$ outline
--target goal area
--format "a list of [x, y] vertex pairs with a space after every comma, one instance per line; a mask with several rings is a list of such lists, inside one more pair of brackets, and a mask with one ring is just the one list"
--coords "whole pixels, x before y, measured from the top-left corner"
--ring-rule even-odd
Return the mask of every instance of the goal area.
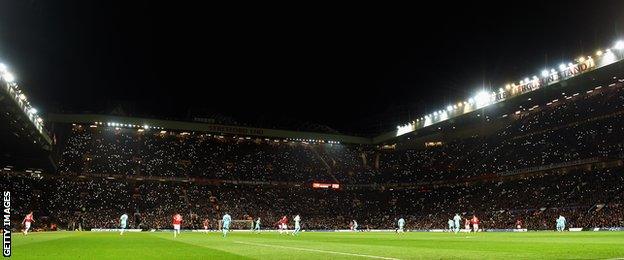
[[[249, 230], [253, 229], [253, 220], [232, 220], [230, 223], [229, 229], [232, 230]], [[223, 222], [224, 221], [220, 220], [218, 222], [219, 227], [218, 225], [219, 230], [221, 230], [223, 226]]]

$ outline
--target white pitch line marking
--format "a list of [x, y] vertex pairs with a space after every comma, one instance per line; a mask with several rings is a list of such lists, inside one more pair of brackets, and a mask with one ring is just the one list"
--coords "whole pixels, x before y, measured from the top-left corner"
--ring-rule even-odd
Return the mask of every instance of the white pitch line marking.
[[316, 249], [302, 248], [286, 246], [275, 245], [265, 244], [246, 242], [234, 241], [235, 243], [251, 245], [277, 248], [286, 249], [290, 249], [304, 251], [316, 252], [320, 253], [335, 254], [341, 255], [354, 256], [368, 258], [380, 259], [393, 260], [399, 260], [401, 259], [388, 257], [370, 255], [360, 254], [342, 252], [323, 250]]

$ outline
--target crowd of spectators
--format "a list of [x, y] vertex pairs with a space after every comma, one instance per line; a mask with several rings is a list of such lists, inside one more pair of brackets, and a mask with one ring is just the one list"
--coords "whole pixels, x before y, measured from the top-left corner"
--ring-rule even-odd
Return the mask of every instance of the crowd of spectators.
[[315, 153], [313, 145], [299, 142], [287, 142], [256, 138], [245, 138], [233, 136], [226, 137], [217, 135], [180, 133], [161, 131], [153, 133], [127, 129], [101, 127], [97, 128], [83, 127], [78, 125], [73, 128], [62, 155], [60, 173], [99, 174], [117, 174], [135, 176], [196, 177], [212, 179], [254, 180], [261, 181], [309, 181], [317, 179], [327, 179], [327, 168]]
[[493, 136], [478, 136], [452, 141], [442, 146], [421, 150], [409, 150], [385, 152], [380, 153], [380, 168], [381, 176], [375, 172], [358, 176], [365, 178], [366, 182], [384, 182], [393, 181], [412, 182], [456, 179], [464, 179], [481, 175], [496, 174], [519, 169], [568, 162], [597, 157], [608, 158], [624, 158], [624, 143], [622, 137], [624, 133], [624, 90], [621, 82], [578, 95], [571, 94], [568, 98], [562, 98], [555, 103], [549, 102], [538, 107], [512, 116], [507, 126]]
[[624, 194], [624, 175], [621, 167], [613, 169], [587, 170], [580, 169], [561, 173], [540, 174], [510, 179], [429, 187], [389, 188], [360, 188], [337, 190], [317, 190], [310, 187], [223, 184], [217, 185], [153, 181], [109, 180], [105, 178], [87, 178], [75, 180], [64, 177], [35, 178], [20, 176], [9, 177], [1, 186], [5, 190], [13, 190], [15, 215], [23, 215], [31, 210], [47, 220], [40, 223], [53, 223], [62, 229], [93, 228], [116, 228], [120, 214], [141, 215], [139, 219], [131, 219], [131, 226], [141, 228], [170, 228], [171, 217], [175, 212], [184, 215], [186, 228], [200, 228], [204, 219], [209, 219], [216, 230], [221, 215], [228, 213], [238, 220], [244, 220], [261, 217], [266, 228], [274, 228], [274, 224], [282, 215], [293, 216], [299, 213], [304, 219], [304, 227], [308, 229], [347, 229], [350, 220], [355, 219], [364, 227], [375, 228], [393, 228], [398, 218], [406, 218], [408, 229], [425, 229], [444, 228], [447, 220], [457, 213], [465, 217], [476, 215], [480, 217], [485, 228], [514, 228], [516, 220], [521, 219], [528, 229], [553, 229], [555, 217], [561, 214], [568, 219], [569, 226], [586, 228], [624, 226], [623, 204], [621, 199]]
[[624, 89], [618, 84], [575, 96], [514, 116], [507, 125], [496, 134], [488, 136], [475, 136], [451, 141], [441, 146], [423, 149], [387, 150], [355, 145], [301, 142], [290, 140], [213, 135], [204, 133], [145, 131], [112, 127], [90, 127], [78, 125], [74, 127], [63, 151], [60, 172], [86, 174], [90, 173], [179, 177], [194, 177], [214, 179], [311, 182], [336, 179], [344, 183], [373, 183], [434, 181], [469, 178], [481, 175], [494, 174], [530, 167], [567, 162], [596, 157], [624, 157], [624, 144], [621, 138], [624, 134]]

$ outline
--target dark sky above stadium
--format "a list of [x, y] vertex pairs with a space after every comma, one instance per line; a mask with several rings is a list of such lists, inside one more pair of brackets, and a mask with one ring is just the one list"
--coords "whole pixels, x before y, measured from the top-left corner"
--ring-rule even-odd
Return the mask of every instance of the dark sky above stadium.
[[346, 133], [368, 133], [391, 129], [394, 124], [464, 99], [483, 87], [497, 88], [505, 83], [538, 74], [545, 66], [551, 67], [612, 44], [624, 31], [624, 1], [504, 1], [499, 3], [459, 4], [443, 1], [406, 6], [268, 5], [249, 6], [240, 2], [233, 6], [199, 5], [199, 1], [73, 1], [0, 0], [0, 60], [10, 66], [41, 112], [106, 112], [119, 103], [132, 115], [178, 118], [215, 113], [233, 117], [239, 121], [267, 127], [287, 119], [325, 124]]

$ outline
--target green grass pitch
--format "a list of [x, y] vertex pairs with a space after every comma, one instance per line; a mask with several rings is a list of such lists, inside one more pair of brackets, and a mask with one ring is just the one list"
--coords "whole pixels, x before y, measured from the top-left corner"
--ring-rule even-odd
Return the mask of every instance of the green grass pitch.
[[624, 257], [624, 232], [569, 232], [485, 233], [472, 234], [426, 233], [408, 233], [401, 235], [393, 233], [322, 233], [306, 232], [297, 237], [286, 235], [280, 235], [274, 232], [257, 234], [238, 232], [231, 233], [225, 240], [217, 233], [183, 233], [174, 240], [172, 233], [156, 232], [127, 233], [122, 236], [114, 232], [99, 233], [91, 232], [46, 232], [29, 234], [27, 237], [19, 233], [13, 233], [12, 258], [17, 259], [204, 259], [611, 259]]

